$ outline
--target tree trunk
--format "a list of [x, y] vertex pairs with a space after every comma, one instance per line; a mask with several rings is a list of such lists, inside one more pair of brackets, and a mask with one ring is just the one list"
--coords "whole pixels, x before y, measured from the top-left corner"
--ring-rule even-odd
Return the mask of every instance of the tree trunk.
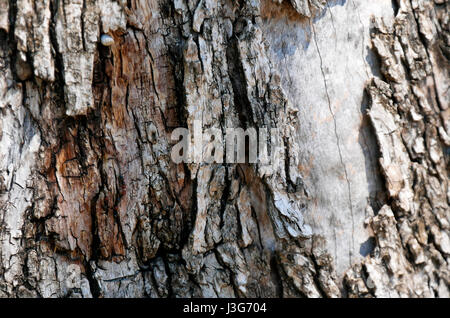
[[[450, 225], [448, 175], [450, 136], [449, 83], [450, 33], [449, 0], [129, 0], [0, 0], [0, 297], [449, 297], [450, 273]], [[227, 128], [276, 128], [282, 134], [271, 154], [278, 159], [270, 163], [175, 163], [171, 157], [173, 131], [179, 127], [192, 128], [197, 120], [206, 128], [216, 128], [225, 133]]]

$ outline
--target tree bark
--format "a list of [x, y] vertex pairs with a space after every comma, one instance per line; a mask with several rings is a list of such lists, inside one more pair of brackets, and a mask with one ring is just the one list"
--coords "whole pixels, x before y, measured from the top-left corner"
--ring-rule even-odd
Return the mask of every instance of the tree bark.
[[[449, 82], [450, 32], [448, 0], [130, 0], [0, 0], [0, 297], [450, 297], [450, 226], [448, 174], [450, 137]], [[280, 159], [274, 164], [176, 163], [171, 159], [172, 133], [176, 127], [191, 127], [199, 119], [205, 128], [216, 128], [225, 133], [227, 127], [267, 127], [281, 130], [280, 146], [272, 153]]]

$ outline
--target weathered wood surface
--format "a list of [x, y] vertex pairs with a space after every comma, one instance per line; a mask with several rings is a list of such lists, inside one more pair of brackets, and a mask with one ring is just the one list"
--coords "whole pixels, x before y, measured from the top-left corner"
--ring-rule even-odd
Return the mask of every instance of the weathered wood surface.
[[[449, 0], [427, 0], [328, 0], [131, 0], [0, 0], [0, 297], [449, 297], [450, 267], [448, 156], [450, 143], [449, 78], [450, 37]], [[276, 154], [281, 159], [276, 165], [248, 164], [175, 164], [170, 158], [172, 130], [178, 127], [191, 127], [196, 120], [223, 131], [228, 127], [273, 127], [282, 130], [282, 143]]]

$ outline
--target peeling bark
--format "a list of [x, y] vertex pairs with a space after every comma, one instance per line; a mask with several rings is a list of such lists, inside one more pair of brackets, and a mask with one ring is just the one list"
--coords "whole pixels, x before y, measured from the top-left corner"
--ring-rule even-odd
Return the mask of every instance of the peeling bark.
[[[375, 4], [360, 0], [241, 0], [156, 0], [152, 1], [92, 0], [12, 0], [0, 2], [0, 297], [449, 297], [450, 265], [448, 162], [449, 132], [449, 1], [381, 0]], [[227, 128], [267, 127], [280, 129], [281, 136], [271, 154], [279, 159], [276, 164], [176, 163], [171, 160], [172, 132], [177, 127], [192, 128], [199, 119], [205, 128], [215, 128], [225, 134]]]

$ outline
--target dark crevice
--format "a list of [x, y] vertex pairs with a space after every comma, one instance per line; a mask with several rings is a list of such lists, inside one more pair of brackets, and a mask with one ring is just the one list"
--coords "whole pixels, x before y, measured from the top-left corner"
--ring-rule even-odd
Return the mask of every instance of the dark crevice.
[[284, 293], [283, 290], [283, 285], [284, 281], [282, 279], [280, 275], [280, 270], [276, 255], [272, 253], [270, 260], [271, 277], [274, 284], [276, 288], [276, 291], [277, 297], [282, 298]]
[[228, 45], [226, 54], [227, 56], [228, 71], [233, 90], [234, 104], [237, 113], [239, 117], [240, 122], [244, 131], [250, 124], [251, 126], [254, 122], [251, 105], [247, 93], [245, 84], [246, 82], [240, 55], [239, 56], [238, 41], [236, 38], [232, 38]]
[[83, 263], [85, 271], [86, 277], [89, 283], [91, 293], [94, 299], [95, 298], [100, 298], [102, 294], [100, 286], [97, 280], [94, 275], [94, 274], [90, 265], [87, 261], [84, 261]]
[[327, 293], [323, 290], [323, 287], [321, 282], [318, 276], [319, 275], [321, 270], [317, 262], [313, 253], [311, 253], [310, 258], [314, 267], [315, 271], [315, 273], [313, 273], [313, 277], [314, 283], [317, 289], [323, 298], [328, 298], [328, 297]]

